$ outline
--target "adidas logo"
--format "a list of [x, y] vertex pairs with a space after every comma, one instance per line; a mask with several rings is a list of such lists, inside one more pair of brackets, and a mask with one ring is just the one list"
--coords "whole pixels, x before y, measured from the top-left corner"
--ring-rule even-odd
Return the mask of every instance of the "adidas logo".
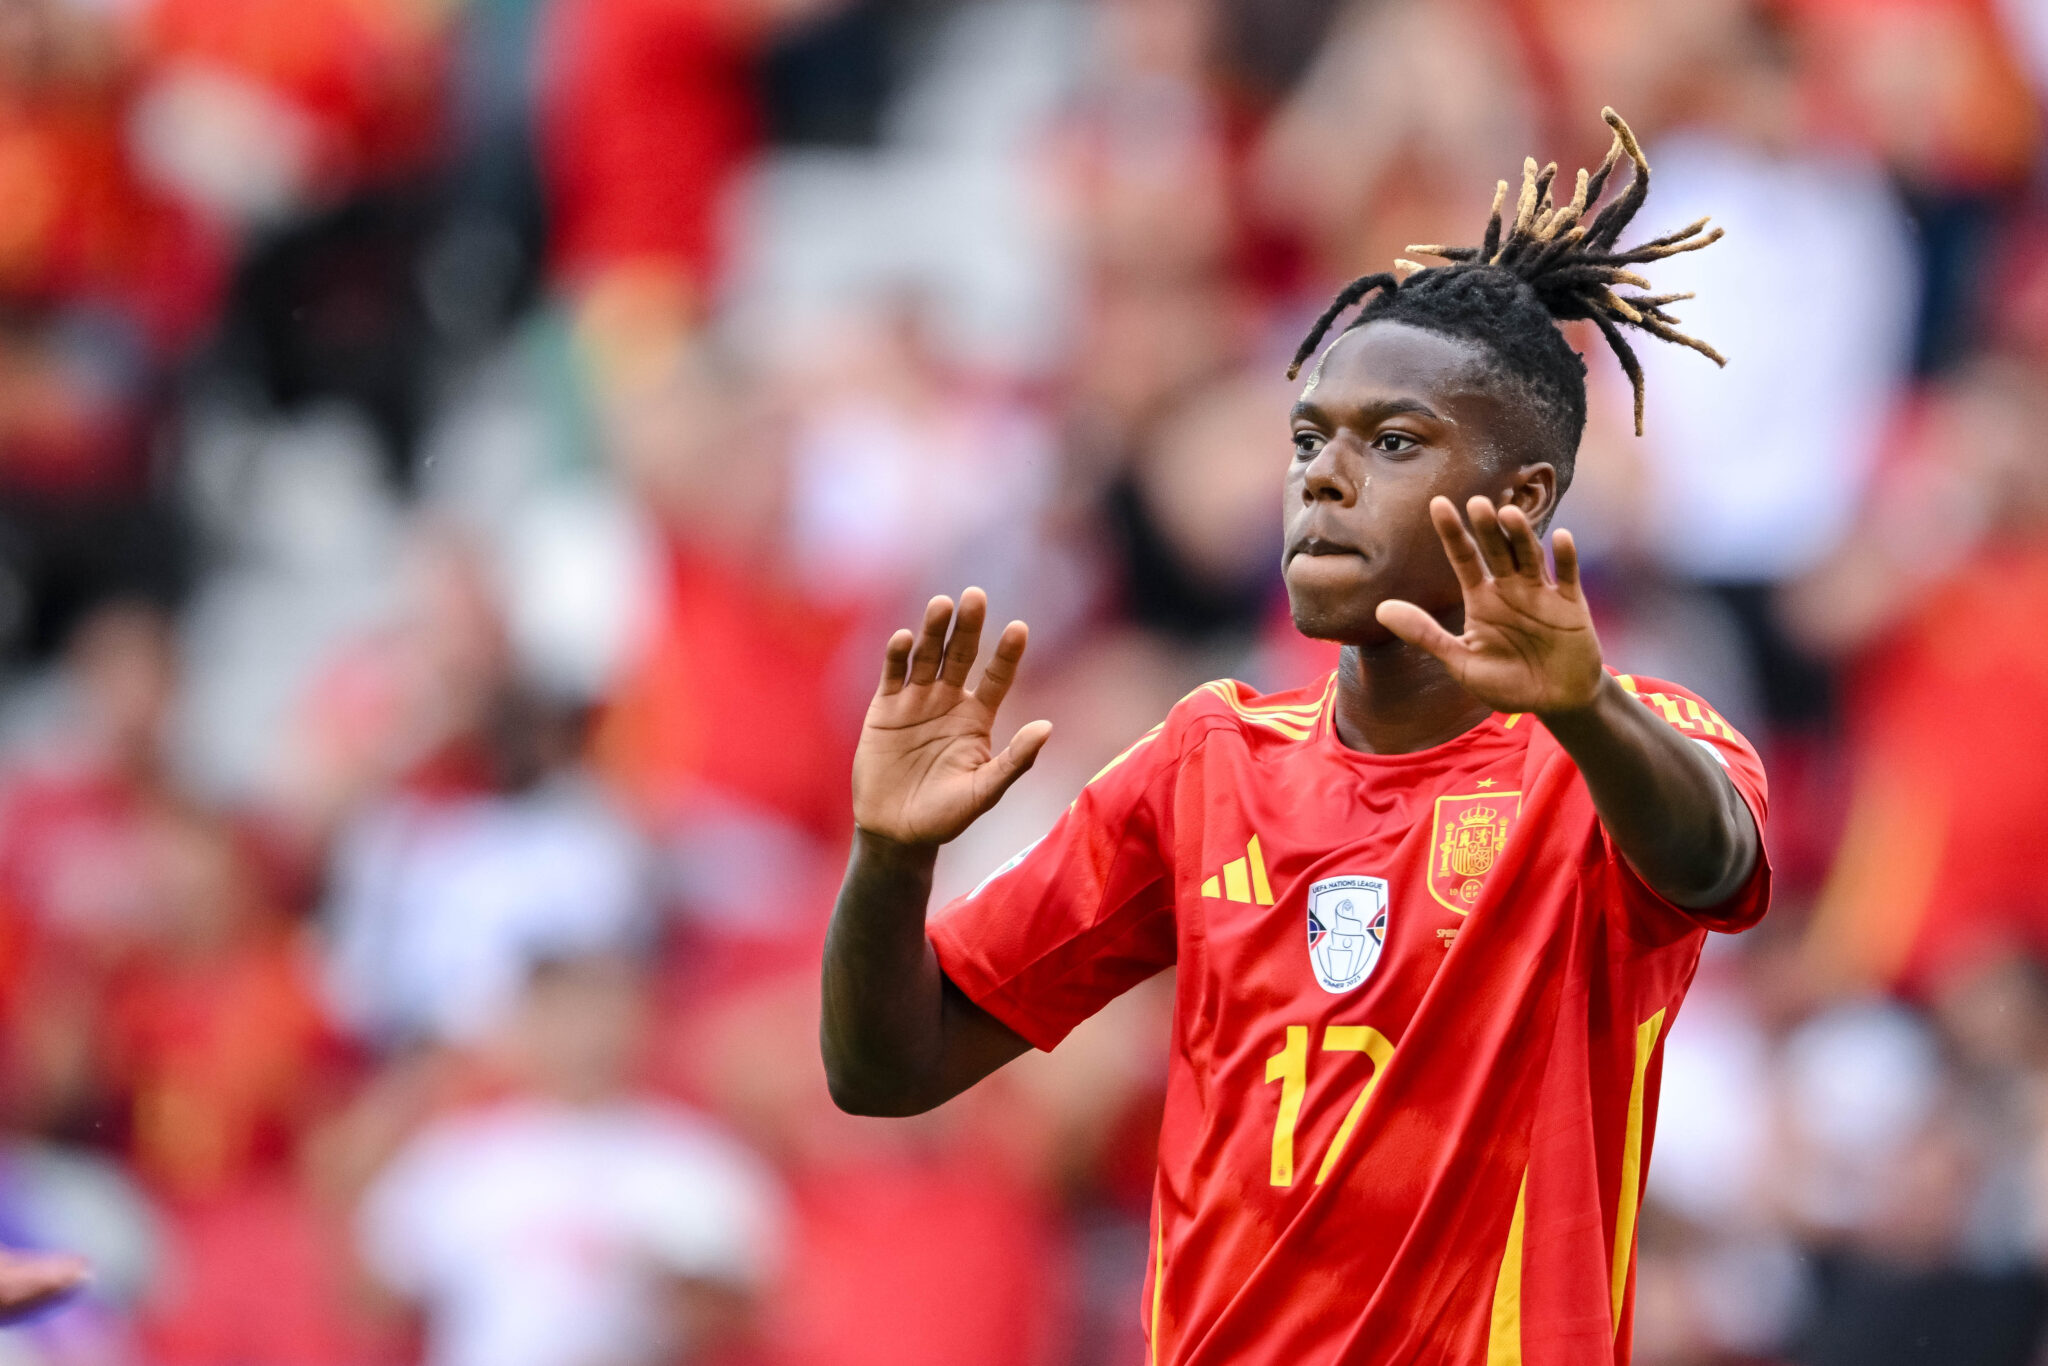
[[1248, 841], [1244, 857], [1231, 860], [1225, 864], [1220, 874], [1210, 876], [1202, 883], [1201, 892], [1203, 896], [1268, 906], [1275, 904], [1257, 835], [1253, 834]]

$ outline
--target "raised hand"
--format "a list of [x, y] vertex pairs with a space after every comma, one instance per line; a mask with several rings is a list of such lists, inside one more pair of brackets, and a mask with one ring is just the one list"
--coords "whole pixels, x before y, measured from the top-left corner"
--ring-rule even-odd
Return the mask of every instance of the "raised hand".
[[963, 591], [957, 613], [950, 598], [936, 596], [927, 606], [921, 633], [899, 630], [888, 642], [881, 681], [867, 713], [853, 765], [854, 816], [861, 830], [904, 844], [936, 845], [953, 839], [990, 807], [1031, 765], [1052, 729], [1049, 721], [1034, 721], [1021, 728], [999, 754], [992, 751], [994, 715], [1014, 679], [1027, 642], [1027, 626], [1016, 620], [1004, 627], [991, 659], [972, 690], [965, 685], [978, 653], [986, 612], [986, 597], [978, 587]]
[[1469, 530], [1449, 499], [1439, 496], [1431, 501], [1430, 516], [1460, 583], [1464, 600], [1464, 631], [1456, 636], [1416, 604], [1391, 599], [1378, 606], [1377, 619], [1393, 633], [1438, 658], [1466, 690], [1499, 712], [1563, 713], [1592, 704], [1603, 676], [1600, 647], [1580, 585], [1575, 545], [1567, 530], [1552, 535], [1557, 575], [1552, 578], [1534, 527], [1522, 509], [1511, 504], [1497, 511], [1489, 498], [1473, 497], [1468, 504]]

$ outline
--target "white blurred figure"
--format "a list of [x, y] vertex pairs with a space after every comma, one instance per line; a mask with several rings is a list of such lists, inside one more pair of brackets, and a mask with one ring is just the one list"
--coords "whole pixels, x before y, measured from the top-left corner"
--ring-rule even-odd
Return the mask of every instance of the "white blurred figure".
[[707, 1121], [681, 1106], [639, 1095], [632, 1084], [647, 1022], [644, 983], [634, 963], [618, 956], [546, 962], [537, 968], [508, 1036], [513, 1064], [525, 1083], [521, 1093], [484, 1110], [440, 1120], [412, 1140], [372, 1184], [359, 1211], [360, 1249], [376, 1281], [422, 1307], [430, 1366], [644, 1366], [691, 1361], [750, 1332], [755, 1303], [778, 1257], [782, 1198], [774, 1177], [754, 1155]]
[[1043, 417], [993, 386], [975, 384], [952, 365], [933, 330], [930, 311], [907, 303], [895, 309], [853, 310], [811, 329], [802, 354], [784, 363], [783, 389], [802, 398], [792, 405], [789, 531], [808, 593], [831, 602], [893, 602], [963, 565], [1024, 612], [1038, 598], [1039, 518], [1055, 490], [1055, 443]]
[[376, 727], [331, 725], [317, 734], [323, 755], [299, 782], [300, 825], [312, 831], [337, 826], [330, 863], [328, 987], [338, 1014], [351, 1028], [379, 1045], [478, 1040], [504, 1023], [529, 963], [539, 957], [636, 950], [652, 931], [652, 865], [644, 841], [578, 762], [583, 721], [576, 707], [534, 695], [517, 673], [498, 600], [473, 548], [451, 539], [420, 556], [415, 608], [372, 651], [371, 667], [392, 676], [398, 700]]
[[1696, 1224], [1727, 1228], [1752, 1223], [1765, 1211], [1773, 1142], [1771, 1041], [1728, 956], [1716, 951], [1707, 955], [1681, 1017], [1673, 1023], [1666, 1042], [1660, 1105], [1663, 1116], [1647, 1187], [1648, 1196]]
[[1813, 565], [1849, 527], [1908, 366], [1916, 303], [1911, 235], [1903, 207], [1875, 161], [1821, 147], [1801, 135], [1791, 60], [1764, 35], [1747, 30], [1726, 36], [1724, 52], [1705, 52], [1679, 104], [1693, 117], [1649, 147], [1658, 210], [1674, 223], [1710, 215], [1727, 233], [1712, 251], [1683, 254], [1644, 269], [1659, 291], [1696, 291], [1678, 307], [1686, 328], [1729, 357], [1725, 370], [1673, 346], [1638, 349], [1646, 379], [1644, 548], [1681, 576], [1727, 585], [1774, 582]]
[[1800, 1025], [1785, 1042], [1779, 1069], [1780, 1101], [1783, 1107], [1782, 1196], [1797, 1221], [1824, 1235], [1850, 1233], [1872, 1220], [1908, 1151], [1948, 1098], [1948, 1083], [1938, 1041], [1922, 1019], [1900, 1004], [1872, 1000], [1836, 1005]]
[[452, 800], [397, 793], [351, 827], [337, 853], [329, 982], [338, 1008], [351, 1026], [377, 1042], [475, 1041], [500, 1024], [517, 996], [526, 963], [538, 956], [630, 950], [645, 942], [652, 928], [650, 867], [642, 842], [586, 776], [564, 769], [521, 789]]
[[1781, 1227], [1773, 1204], [1776, 1139], [1773, 1100], [1773, 1042], [1750, 981], [1749, 945], [1711, 944], [1684, 1010], [1667, 1035], [1661, 1087], [1660, 1125], [1646, 1189], [1646, 1234], [1638, 1262], [1637, 1359], [1647, 1364], [1696, 1360], [1699, 1352], [1765, 1357], [1782, 1344], [1803, 1308], [1807, 1288], [1798, 1250]]

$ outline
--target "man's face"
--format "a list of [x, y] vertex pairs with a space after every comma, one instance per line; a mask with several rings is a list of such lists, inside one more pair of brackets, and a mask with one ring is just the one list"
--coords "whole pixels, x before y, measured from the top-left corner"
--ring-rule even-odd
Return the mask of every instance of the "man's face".
[[1462, 594], [1427, 513], [1431, 498], [1445, 494], [1461, 510], [1476, 493], [1503, 502], [1515, 494], [1539, 524], [1549, 502], [1549, 482], [1539, 475], [1540, 490], [1523, 489], [1529, 471], [1499, 453], [1497, 435], [1513, 417], [1504, 402], [1481, 387], [1483, 353], [1474, 345], [1394, 321], [1371, 323], [1339, 337], [1314, 373], [1291, 415], [1294, 451], [1285, 480], [1283, 574], [1296, 627], [1310, 637], [1371, 646], [1393, 638], [1374, 616], [1381, 600], [1405, 599], [1440, 617], [1461, 608]]

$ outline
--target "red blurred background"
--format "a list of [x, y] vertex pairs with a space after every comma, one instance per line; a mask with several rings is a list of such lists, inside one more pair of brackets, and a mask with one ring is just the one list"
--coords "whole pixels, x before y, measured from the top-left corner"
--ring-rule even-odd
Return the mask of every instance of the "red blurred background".
[[930, 594], [978, 582], [1035, 637], [1011, 710], [1058, 726], [1040, 767], [941, 861], [942, 891], [965, 888], [1045, 827], [1087, 776], [1208, 677], [1291, 687], [1332, 662], [1290, 630], [1275, 570], [1289, 352], [1332, 288], [1420, 241], [1464, 240], [1525, 153], [1590, 162], [1621, 108], [1658, 167], [1647, 229], [1714, 213], [1728, 239], [1653, 270], [1731, 365], [1649, 353], [1648, 434], [1631, 437], [1623, 381], [1588, 339], [1594, 414], [1563, 520], [1580, 536], [1611, 662], [1692, 684], [1758, 742], [1771, 769], [1780, 902], [1763, 929], [1712, 948], [1670, 1049], [1639, 1267], [1637, 1360], [1649, 1366], [2030, 1366], [2048, 1355], [2048, 546], [2048, 11], [2036, 0], [213, 0], [0, 0], [0, 1243], [80, 1248], [99, 1268], [91, 1293], [0, 1341], [9, 1366], [642, 1366], [1133, 1366], [1169, 988], [1151, 982], [1074, 1036], [920, 1121], [857, 1121], [830, 1107], [814, 1045], [817, 948], [849, 834], [846, 764], [882, 642]]

